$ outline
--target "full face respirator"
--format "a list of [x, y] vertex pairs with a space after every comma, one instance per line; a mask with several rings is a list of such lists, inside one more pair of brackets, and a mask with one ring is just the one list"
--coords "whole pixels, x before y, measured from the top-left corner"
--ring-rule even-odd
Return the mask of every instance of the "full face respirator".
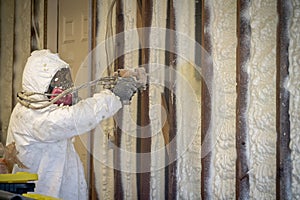
[[[50, 97], [51, 100], [68, 89], [73, 87], [74, 86], [71, 75], [71, 72], [69, 68], [62, 68], [58, 70], [55, 75], [52, 79], [49, 86], [47, 93], [47, 94], [51, 94]], [[69, 105], [69, 106], [74, 104], [74, 100], [76, 95], [75, 93], [69, 93], [55, 101], [54, 104], [63, 105]]]

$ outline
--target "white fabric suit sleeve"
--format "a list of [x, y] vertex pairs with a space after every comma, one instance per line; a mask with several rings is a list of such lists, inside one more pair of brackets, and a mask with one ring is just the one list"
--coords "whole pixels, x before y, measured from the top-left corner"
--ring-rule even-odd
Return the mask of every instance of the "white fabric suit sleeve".
[[54, 141], [73, 137], [73, 136], [81, 134], [91, 130], [97, 126], [100, 121], [112, 116], [122, 107], [122, 105], [118, 97], [108, 90], [105, 90], [100, 93], [95, 94], [94, 96], [81, 101], [75, 105], [68, 107], [68, 106], [56, 108], [50, 108], [51, 110], [46, 111], [34, 121], [33, 127], [32, 136], [38, 140], [43, 141]]

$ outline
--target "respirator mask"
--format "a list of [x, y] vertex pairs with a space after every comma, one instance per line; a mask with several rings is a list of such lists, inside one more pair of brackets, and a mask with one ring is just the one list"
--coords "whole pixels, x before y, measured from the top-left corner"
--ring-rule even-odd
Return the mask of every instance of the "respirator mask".
[[[50, 94], [50, 99], [52, 99], [54, 98], [66, 90], [74, 86], [72, 79], [71, 74], [70, 68], [62, 68], [58, 70], [55, 75], [52, 79], [49, 86], [47, 93]], [[56, 101], [55, 104], [62, 105], [73, 105], [76, 103], [77, 99], [77, 94], [75, 93], [71, 93], [67, 94]]]

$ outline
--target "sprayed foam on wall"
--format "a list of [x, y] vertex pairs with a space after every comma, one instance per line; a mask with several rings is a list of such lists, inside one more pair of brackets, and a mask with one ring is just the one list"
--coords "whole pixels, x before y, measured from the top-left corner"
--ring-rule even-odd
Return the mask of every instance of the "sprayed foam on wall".
[[201, 178], [201, 161], [200, 148], [201, 144], [200, 125], [200, 98], [194, 98], [192, 92], [199, 96], [201, 83], [199, 79], [197, 79], [194, 73], [196, 71], [195, 60], [195, 46], [186, 41], [188, 38], [195, 41], [195, 2], [191, 1], [184, 1], [176, 0], [174, 3], [176, 20], [175, 23], [176, 31], [178, 34], [176, 40], [176, 53], [177, 51], [176, 68], [178, 73], [177, 77], [179, 81], [176, 83], [177, 117], [177, 151], [178, 155], [177, 166], [177, 199], [200, 199], [201, 190], [200, 186]]
[[[114, 124], [111, 118], [104, 121], [94, 130], [93, 135], [93, 139], [94, 145], [92, 146], [94, 159], [95, 185], [98, 199], [114, 199], [114, 170], [103, 163], [111, 163], [113, 159], [113, 151], [110, 147], [108, 137], [113, 135], [114, 128]], [[109, 10], [110, 5], [110, 1], [98, 1], [98, 26], [98, 31], [96, 36], [97, 44], [103, 47], [103, 43], [105, 40], [105, 36], [106, 24], [106, 20], [107, 14]], [[100, 67], [96, 68], [96, 76], [101, 77], [106, 76], [103, 74], [103, 66], [106, 66], [106, 58], [104, 49], [100, 48], [96, 54], [98, 59], [96, 63], [100, 63]], [[116, 22], [115, 21], [113, 16], [112, 22]]]
[[[123, 121], [122, 128], [123, 132], [121, 138], [121, 149], [130, 152], [136, 152], [136, 124], [131, 122], [136, 122], [136, 110], [137, 100], [136, 95], [132, 100], [131, 105], [123, 108]], [[124, 29], [125, 33], [124, 37], [125, 45], [125, 49], [131, 49], [135, 46], [138, 41], [130, 34], [126, 34], [127, 30], [135, 29], [137, 21], [135, 13], [137, 9], [136, 1], [123, 1], [124, 21]], [[122, 175], [123, 194], [125, 199], [137, 199], [136, 177], [135, 173], [127, 172], [123, 172]], [[124, 65], [125, 68], [134, 68], [138, 67], [138, 51], [134, 51], [127, 54], [125, 54]], [[120, 157], [121, 159], [121, 165], [128, 169], [135, 169], [136, 163], [136, 159], [127, 156], [121, 153]]]
[[290, 94], [290, 120], [291, 130], [290, 134], [291, 138], [290, 146], [291, 150], [292, 166], [292, 197], [295, 199], [300, 199], [300, 181], [299, 177], [300, 171], [300, 133], [300, 73], [300, 45], [299, 47], [300, 40], [299, 36], [300, 28], [299, 23], [300, 25], [300, 2], [297, 0], [293, 0], [292, 3], [293, 7], [291, 15], [290, 32], [289, 30], [290, 36], [289, 59], [290, 64], [289, 69], [290, 78], [289, 79], [288, 87]]
[[250, 77], [249, 118], [250, 156], [250, 198], [259, 199], [275, 199], [276, 195], [276, 110], [276, 32], [277, 24], [276, 1], [270, 0], [264, 1], [253, 1], [250, 10], [250, 20], [252, 33], [251, 42], [250, 75]]
[[[160, 96], [163, 91], [162, 85], [150, 84], [149, 92], [150, 100], [149, 99], [150, 107], [150, 118], [153, 132], [151, 143], [151, 151], [157, 151], [164, 148], [165, 144], [162, 131], [161, 131], [163, 126], [166, 121], [162, 121], [163, 112], [165, 111], [161, 105], [161, 100]], [[150, 183], [150, 199], [165, 199], [165, 178], [165, 169], [158, 166], [163, 166], [166, 158], [164, 153], [161, 154], [155, 156], [151, 156], [151, 169], [155, 169], [151, 172]], [[165, 1], [153, 0], [153, 9], [152, 26], [159, 28], [166, 28], [167, 2]], [[148, 68], [150, 74], [155, 74], [154, 79], [149, 79], [156, 82], [161, 83], [164, 76], [163, 73], [159, 75], [154, 73], [157, 67], [163, 67], [157, 64], [164, 64], [165, 58], [165, 52], [157, 49], [150, 49], [150, 62], [155, 64]], [[153, 46], [160, 46], [157, 44], [165, 42], [165, 36], [156, 37], [150, 36], [153, 40], [150, 40], [150, 44], [153, 44]]]
[[[250, 199], [276, 199], [276, 59], [277, 3], [272, 0], [265, 1], [253, 1], [250, 6], [250, 13], [248, 17], [251, 27], [251, 53], [247, 69], [249, 76], [249, 108], [247, 116], [248, 120], [250, 167], [249, 165]], [[232, 0], [228, 1], [214, 0], [207, 3], [211, 13], [211, 22], [208, 26], [212, 42], [212, 57], [214, 65], [213, 121], [214, 139], [212, 176], [212, 196], [216, 199], [232, 199], [236, 194], [236, 148], [235, 144], [236, 94], [236, 53], [237, 41], [236, 34], [237, 26], [236, 21], [237, 9], [236, 1]], [[299, 198], [300, 184], [299, 178], [300, 170], [299, 154], [300, 156], [299, 141], [300, 124], [299, 101], [300, 92], [299, 52], [299, 4], [297, 0], [293, 0], [293, 11], [290, 29], [290, 72], [289, 89], [290, 93], [291, 143], [293, 166], [292, 189], [293, 197]], [[177, 162], [177, 199], [200, 199], [201, 191], [201, 157], [199, 153], [201, 146], [201, 138], [198, 134], [192, 144]], [[184, 84], [179, 82], [176, 86], [176, 94], [178, 98], [177, 113], [178, 128], [183, 134], [178, 134], [177, 141], [178, 152], [184, 151], [183, 147], [190, 141], [186, 133], [191, 127], [188, 120], [193, 110]], [[195, 24], [194, 19], [195, 1], [182, 2], [175, 0], [176, 30], [194, 39]], [[96, 164], [97, 188], [101, 198], [113, 199], [113, 171], [105, 166]], [[150, 112], [151, 126], [156, 130], [162, 126], [160, 117], [161, 113], [156, 106], [160, 104], [161, 89], [153, 85], [150, 88]], [[163, 169], [151, 171], [150, 195], [152, 199], [160, 199], [165, 197], [165, 174]], [[153, 11], [152, 26], [159, 27], [166, 27], [166, 1], [153, 0]], [[136, 197], [137, 189], [135, 183], [135, 174], [122, 173], [122, 178], [125, 198], [130, 199]], [[188, 79], [193, 87], [198, 83], [193, 75], [191, 64], [179, 57], [176, 61], [178, 71], [184, 77]], [[136, 25], [135, 2], [125, 2], [125, 26], [128, 30]], [[101, 140], [96, 144], [104, 158], [109, 159], [112, 155], [112, 150], [107, 147], [107, 139], [101, 134]], [[164, 146], [163, 138], [160, 132], [152, 137], [151, 148], [155, 150]], [[150, 50], [150, 62], [164, 63], [164, 53]], [[122, 139], [122, 147], [134, 151], [135, 142], [132, 138], [125, 136]], [[151, 169], [155, 169], [164, 162], [165, 154], [158, 157], [151, 157]], [[132, 54], [125, 57], [125, 65], [132, 66], [138, 63], [137, 54]], [[99, 6], [99, 18], [105, 19], [108, 7], [104, 1]], [[186, 45], [177, 39], [177, 48], [178, 53], [186, 51]], [[122, 157], [122, 165], [135, 165], [135, 161]], [[112, 124], [104, 122], [104, 131], [111, 132]], [[125, 45], [130, 45], [130, 35], [125, 35]], [[105, 35], [99, 31], [98, 35], [99, 41], [103, 40]], [[106, 23], [100, 22], [100, 29], [105, 30]], [[151, 40], [152, 44], [161, 41]], [[195, 92], [200, 96], [200, 89]], [[195, 53], [191, 50], [191, 54]]]
[[215, 124], [213, 128], [214, 132], [214, 138], [215, 146], [213, 149], [213, 163], [214, 167], [213, 186], [213, 196], [217, 199], [229, 199], [235, 196], [235, 175], [236, 171], [235, 167], [236, 159], [235, 134], [235, 117], [236, 95], [236, 48], [237, 44], [236, 31], [236, 15], [237, 5], [235, 0], [228, 1], [213, 1], [212, 10], [212, 31], [211, 29], [213, 49], [212, 50], [212, 54], [214, 66], [214, 83], [213, 87], [214, 93], [214, 115], [213, 119]]

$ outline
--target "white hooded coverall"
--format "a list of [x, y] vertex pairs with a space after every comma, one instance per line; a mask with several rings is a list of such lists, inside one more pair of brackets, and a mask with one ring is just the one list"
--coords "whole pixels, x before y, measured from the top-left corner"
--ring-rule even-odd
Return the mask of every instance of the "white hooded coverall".
[[[37, 173], [39, 178], [36, 184], [35, 193], [61, 198], [67, 200], [80, 200], [87, 199], [87, 187], [84, 175], [83, 167], [78, 155], [75, 150], [72, 141], [72, 137], [89, 131], [96, 127], [100, 121], [114, 115], [122, 106], [118, 97], [108, 90], [105, 90], [87, 99], [83, 100], [72, 106], [59, 106], [54, 104], [45, 108], [36, 110], [28, 108], [18, 103], [15, 107], [12, 113], [8, 130], [8, 135], [7, 144], [14, 141], [18, 152], [18, 158], [30, 169], [22, 169], [14, 166], [13, 172], [22, 171], [27, 171], [33, 173]], [[48, 50], [40, 50], [32, 53], [28, 59], [24, 70], [22, 83], [23, 91], [31, 91], [43, 93], [47, 91], [49, 85], [52, 78], [59, 69], [64, 67], [68, 67], [68, 64], [61, 60], [57, 54], [53, 54]], [[43, 99], [48, 97], [42, 96], [36, 96], [37, 99]]]

